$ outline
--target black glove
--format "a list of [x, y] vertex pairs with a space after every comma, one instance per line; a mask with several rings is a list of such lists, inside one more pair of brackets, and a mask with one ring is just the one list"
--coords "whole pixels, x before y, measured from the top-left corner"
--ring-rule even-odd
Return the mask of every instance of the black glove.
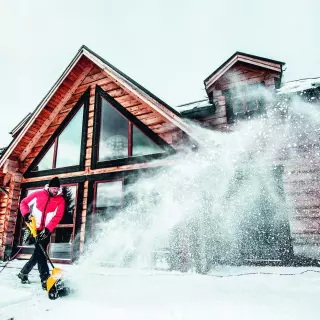
[[35, 243], [35, 239], [31, 234], [31, 232], [29, 228], [26, 228], [24, 232], [23, 239], [23, 243], [21, 244], [26, 245], [33, 245]]
[[39, 231], [38, 238], [39, 240], [43, 240], [47, 238], [49, 235], [50, 237], [50, 232], [48, 228], [43, 229], [40, 233]]
[[28, 240], [29, 240], [31, 235], [31, 230], [30, 232], [29, 228], [26, 228], [24, 232], [23, 239], [23, 244], [26, 244]]
[[29, 223], [29, 225], [32, 221], [30, 220], [31, 216], [31, 213], [29, 213], [24, 216], [25, 222]]

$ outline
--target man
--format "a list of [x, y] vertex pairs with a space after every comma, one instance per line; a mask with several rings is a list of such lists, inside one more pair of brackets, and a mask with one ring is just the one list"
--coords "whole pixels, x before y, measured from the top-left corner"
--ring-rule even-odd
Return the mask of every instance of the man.
[[[49, 243], [51, 234], [63, 217], [65, 205], [65, 201], [62, 195], [62, 189], [60, 185], [60, 181], [58, 177], [54, 177], [44, 189], [32, 193], [22, 200], [20, 204], [20, 211], [26, 222], [30, 222], [30, 217], [32, 216], [36, 219], [37, 235], [38, 242], [43, 246], [44, 250], [46, 250]], [[34, 252], [29, 260], [22, 269], [18, 275], [22, 283], [29, 283], [28, 275], [35, 265], [38, 263], [38, 268], [43, 289], [46, 289], [46, 281], [50, 275], [47, 260], [40, 247], [36, 244]]]

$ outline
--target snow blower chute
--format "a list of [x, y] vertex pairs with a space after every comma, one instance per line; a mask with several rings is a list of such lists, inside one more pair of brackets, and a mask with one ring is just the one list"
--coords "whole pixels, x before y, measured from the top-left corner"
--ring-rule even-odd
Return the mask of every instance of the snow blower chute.
[[54, 266], [51, 260], [46, 251], [38, 240], [37, 235], [36, 223], [36, 219], [34, 217], [30, 217], [31, 223], [26, 223], [27, 227], [30, 229], [31, 234], [35, 239], [36, 240], [35, 245], [38, 245], [49, 262], [52, 268], [51, 275], [47, 280], [46, 285], [46, 291], [47, 289], [49, 299], [54, 300], [60, 297], [68, 295], [70, 291], [65, 284], [62, 278], [63, 274], [63, 270]]

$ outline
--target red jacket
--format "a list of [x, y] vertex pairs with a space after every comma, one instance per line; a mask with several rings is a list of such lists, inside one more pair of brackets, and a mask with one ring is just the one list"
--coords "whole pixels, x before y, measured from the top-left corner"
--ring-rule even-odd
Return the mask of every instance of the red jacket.
[[20, 209], [22, 216], [24, 216], [30, 213], [35, 217], [36, 221], [37, 230], [42, 230], [46, 227], [51, 233], [61, 220], [63, 216], [65, 207], [65, 201], [62, 195], [61, 196], [62, 191], [61, 187], [57, 196], [49, 196], [47, 184], [44, 189], [32, 193], [22, 200], [20, 204]]

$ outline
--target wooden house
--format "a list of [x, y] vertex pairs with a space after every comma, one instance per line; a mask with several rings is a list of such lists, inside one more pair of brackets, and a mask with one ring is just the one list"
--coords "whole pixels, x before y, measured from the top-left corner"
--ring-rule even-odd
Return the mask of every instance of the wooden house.
[[[67, 213], [51, 237], [50, 254], [57, 261], [69, 263], [84, 250], [86, 237], [94, 233], [94, 218], [101, 212], [109, 212], [107, 207], [120, 208], [126, 200], [123, 195], [126, 187], [135, 181], [137, 171], [151, 171], [154, 167], [168, 165], [166, 157], [185, 148], [194, 147], [197, 139], [192, 128], [185, 119], [196, 121], [202, 125], [213, 130], [232, 130], [232, 124], [238, 119], [244, 119], [264, 111], [265, 105], [259, 96], [249, 97], [249, 89], [265, 86], [275, 93], [280, 86], [284, 63], [282, 62], [237, 52], [209, 76], [205, 79], [204, 85], [209, 98], [172, 108], [149, 91], [83, 45], [61, 76], [40, 103], [33, 113], [27, 115], [11, 132], [13, 139], [10, 145], [0, 151], [0, 186], [4, 192], [0, 192], [0, 259], [7, 259], [20, 244], [23, 226], [21, 218], [18, 214], [19, 201], [29, 193], [44, 186], [52, 177], [59, 176], [63, 185], [67, 187], [69, 200]], [[28, 256], [30, 248], [24, 247], [18, 257], [23, 258]], [[318, 208], [315, 212], [318, 218]], [[316, 242], [310, 242], [311, 246]]]
[[[153, 166], [164, 164], [166, 155], [176, 152], [181, 145], [181, 141], [187, 142], [192, 135], [192, 130], [183, 120], [180, 114], [142, 86], [103, 59], [88, 48], [83, 46], [58, 80], [34, 111], [22, 120], [12, 131], [13, 139], [9, 146], [2, 150], [0, 161], [0, 185], [5, 192], [0, 192], [0, 259], [11, 256], [13, 246], [21, 244], [22, 226], [21, 218], [18, 214], [19, 201], [29, 193], [44, 186], [52, 177], [59, 176], [63, 186], [68, 186], [70, 202], [69, 210], [52, 236], [51, 253], [56, 260], [69, 262], [73, 260], [75, 253], [83, 250], [85, 235], [93, 232], [92, 222], [95, 214], [103, 209], [104, 205], [100, 198], [108, 190], [112, 190], [113, 199], [103, 199], [115, 207], [119, 207], [123, 200], [123, 189], [133, 178], [137, 170], [146, 170]], [[29, 255], [28, 247], [21, 251], [20, 258]], [[151, 159], [158, 162], [149, 163]], [[88, 206], [94, 202], [95, 206]]]

